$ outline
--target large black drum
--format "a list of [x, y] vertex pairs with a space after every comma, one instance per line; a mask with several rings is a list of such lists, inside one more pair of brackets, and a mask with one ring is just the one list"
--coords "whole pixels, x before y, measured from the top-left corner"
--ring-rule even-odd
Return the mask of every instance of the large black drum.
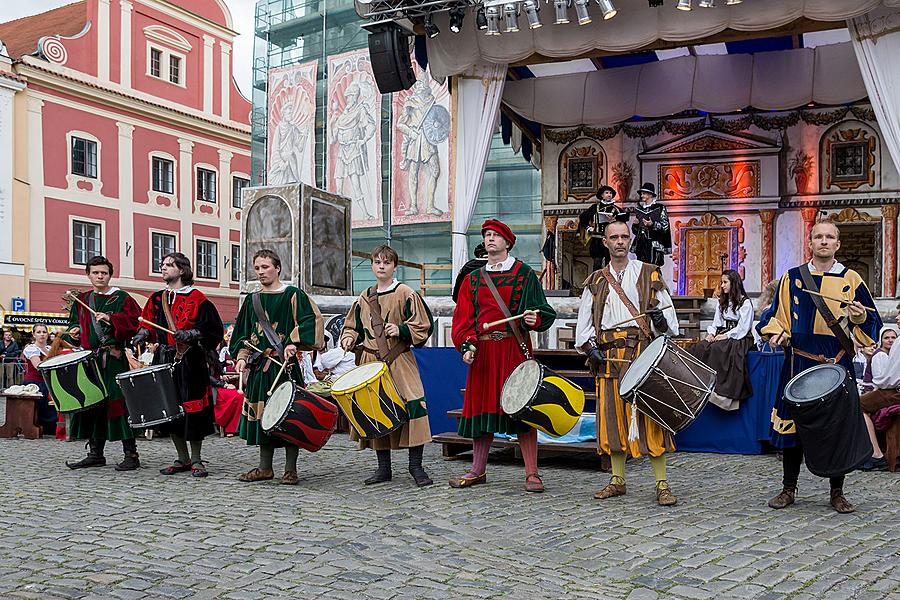
[[823, 364], [808, 369], [792, 378], [785, 387], [784, 396], [802, 444], [807, 467], [813, 474], [823, 477], [840, 476], [855, 470], [872, 455], [873, 451], [862, 414], [857, 387], [845, 369], [841, 365]]
[[167, 423], [183, 416], [184, 412], [179, 400], [174, 380], [174, 364], [160, 364], [144, 368], [128, 371], [117, 375], [116, 379], [122, 390], [129, 416], [128, 420], [131, 428], [147, 428]]

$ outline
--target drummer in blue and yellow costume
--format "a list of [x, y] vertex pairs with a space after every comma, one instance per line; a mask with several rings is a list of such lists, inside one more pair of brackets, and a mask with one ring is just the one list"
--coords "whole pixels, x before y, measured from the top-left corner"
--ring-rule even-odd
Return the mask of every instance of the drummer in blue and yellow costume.
[[[294, 286], [284, 284], [280, 281], [281, 269], [281, 258], [273, 250], [261, 249], [253, 257], [253, 267], [262, 288], [256, 295], [280, 347], [276, 348], [269, 340], [254, 308], [252, 294], [244, 299], [236, 320], [229, 347], [230, 354], [236, 358], [236, 371], [242, 374], [250, 367], [244, 392], [245, 397], [237, 433], [250, 445], [258, 445], [260, 449], [259, 466], [241, 474], [238, 479], [243, 482], [254, 482], [274, 479], [273, 460], [275, 447], [285, 447], [285, 468], [281, 483], [287, 485], [296, 485], [299, 481], [297, 470], [299, 447], [265, 433], [261, 424], [268, 391], [279, 375], [279, 368], [266, 357], [280, 361], [293, 360], [298, 351], [317, 350], [324, 346], [324, 322], [317, 306], [303, 291]], [[245, 345], [246, 340], [263, 353], [255, 353]]]
[[[785, 358], [772, 417], [772, 444], [783, 451], [783, 490], [767, 504], [772, 508], [781, 509], [794, 503], [800, 468], [803, 460], [803, 450], [796, 432], [796, 427], [783, 397], [784, 387], [792, 377], [811, 367], [827, 362], [841, 364], [853, 378], [852, 355], [847, 353], [816, 307], [811, 295], [805, 292], [801, 274], [802, 265], [790, 269], [783, 275], [772, 305], [762, 314], [756, 330], [773, 346], [785, 346]], [[840, 245], [840, 231], [834, 223], [823, 222], [815, 224], [810, 233], [809, 245], [812, 251], [812, 259], [807, 265], [813, 280], [824, 296], [847, 299], [846, 304], [826, 298], [825, 303], [852, 341], [864, 347], [872, 346], [882, 325], [878, 312], [866, 311], [864, 307], [875, 309], [871, 294], [859, 274], [834, 260]], [[844, 476], [830, 478], [832, 507], [839, 513], [853, 512], [854, 508], [843, 495]]]

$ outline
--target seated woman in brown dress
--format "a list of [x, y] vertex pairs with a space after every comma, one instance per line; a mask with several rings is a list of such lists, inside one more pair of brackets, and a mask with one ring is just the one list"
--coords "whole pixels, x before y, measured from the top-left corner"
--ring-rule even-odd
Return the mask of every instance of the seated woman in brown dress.
[[754, 348], [752, 329], [754, 310], [751, 300], [747, 297], [739, 274], [733, 270], [725, 270], [721, 278], [721, 291], [713, 322], [707, 329], [708, 334], [705, 339], [692, 346], [689, 352], [716, 371], [717, 379], [714, 392], [709, 401], [726, 410], [737, 410], [740, 401], [749, 398], [752, 393], [746, 362], [747, 352]]

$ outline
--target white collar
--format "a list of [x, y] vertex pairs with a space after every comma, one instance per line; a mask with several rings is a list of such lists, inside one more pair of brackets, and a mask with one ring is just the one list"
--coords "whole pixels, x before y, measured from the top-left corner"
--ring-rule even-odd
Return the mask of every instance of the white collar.
[[399, 279], [393, 278], [391, 283], [384, 289], [379, 289], [377, 281], [376, 282], [376, 293], [386, 293], [394, 290], [400, 284]]
[[486, 264], [485, 266], [488, 271], [506, 271], [511, 269], [514, 264], [516, 260], [514, 256], [508, 255], [507, 259], [501, 262], [494, 265]]
[[625, 268], [620, 271], [616, 271], [610, 263], [609, 266], [610, 271], [613, 276], [618, 278], [618, 273], [625, 273], [633, 269], [633, 265], [640, 265], [640, 261], [634, 260], [629, 260]]
[[280, 287], [274, 290], [270, 290], [260, 289], [261, 293], [279, 293], [284, 291], [287, 287], [287, 285], [283, 283], [281, 283]]
[[177, 294], [189, 294], [195, 288], [191, 285], [188, 285], [181, 288], [173, 290], [166, 287], [166, 291]]
[[96, 290], [93, 290], [95, 294], [107, 296], [112, 295], [121, 290], [117, 287], [112, 287], [112, 286], [108, 288], [107, 292], [103, 293], [99, 292], [96, 292]]
[[[826, 272], [832, 274], [840, 273], [844, 268], [844, 267], [839, 261], [835, 260], [833, 266]], [[812, 261], [806, 264], [811, 272], [821, 272], [814, 265]]]

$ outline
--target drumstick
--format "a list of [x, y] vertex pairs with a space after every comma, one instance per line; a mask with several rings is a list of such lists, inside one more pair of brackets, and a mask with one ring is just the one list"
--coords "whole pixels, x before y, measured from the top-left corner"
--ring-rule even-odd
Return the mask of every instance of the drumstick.
[[527, 310], [521, 314], [508, 317], [503, 319], [485, 323], [481, 326], [485, 330], [489, 329], [492, 327], [502, 324], [517, 320], [524, 317], [529, 314], [537, 314], [537, 311], [531, 310]]
[[141, 317], [137, 317], [139, 322], [157, 329], [167, 333], [174, 336], [175, 332], [169, 329], [159, 325], [151, 321], [145, 319]]
[[284, 372], [287, 365], [287, 360], [280, 364], [282, 365], [274, 380], [270, 388], [267, 393], [267, 397], [270, 397], [278, 385], [280, 377]]
[[266, 354], [265, 352], [246, 340], [244, 340], [243, 344], [252, 350], [261, 354], [270, 361], [279, 366], [283, 366], [282, 362]]
[[[825, 299], [834, 301], [845, 305], [849, 304], [854, 301], [847, 299], [845, 300], [830, 296], [811, 290], [804, 288], [800, 288], [804, 291], [809, 294], [819, 296]], [[870, 312], [877, 312], [877, 309], [872, 308], [864, 306], [862, 306], [863, 309]]]
[[87, 310], [94, 316], [98, 313], [88, 305], [82, 301], [74, 294], [70, 292], [66, 292], [65, 296], [80, 305]]
[[[646, 317], [647, 313], [641, 313], [633, 317], [630, 317], [609, 327], [603, 329], [614, 329], [631, 321]], [[672, 308], [671, 304], [666, 306], [659, 309], [664, 310]]]

